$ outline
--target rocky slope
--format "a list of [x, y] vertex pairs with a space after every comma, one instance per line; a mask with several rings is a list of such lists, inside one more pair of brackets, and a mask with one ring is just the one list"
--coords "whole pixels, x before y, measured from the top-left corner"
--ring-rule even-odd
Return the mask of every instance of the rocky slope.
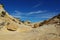
[[[22, 23], [22, 22], [8, 14], [9, 13], [5, 11], [2, 5], [0, 5], [0, 29], [5, 31], [9, 31], [7, 30], [12, 31], [16, 31], [20, 28], [22, 28], [26, 27], [27, 29], [31, 29], [30, 28]], [[3, 27], [3, 28], [2, 29], [2, 27]]]
[[0, 5], [0, 40], [60, 40], [60, 15], [55, 16], [49, 19], [42, 22], [32, 23], [28, 21], [27, 21], [23, 23], [24, 22], [20, 21], [17, 19], [9, 15], [4, 9], [2, 5]]

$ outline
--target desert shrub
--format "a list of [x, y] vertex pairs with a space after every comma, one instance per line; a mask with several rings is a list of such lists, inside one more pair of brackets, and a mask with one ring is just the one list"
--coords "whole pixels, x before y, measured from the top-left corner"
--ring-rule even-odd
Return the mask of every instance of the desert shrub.
[[39, 23], [39, 26], [42, 26], [42, 23]]
[[21, 21], [20, 18], [13, 17], [19, 21]]
[[2, 13], [1, 17], [4, 17], [6, 14], [6, 12], [2, 11]]
[[16, 22], [15, 19], [12, 19], [12, 21]]
[[39, 27], [39, 24], [34, 24], [34, 27], [32, 28], [36, 28]]
[[20, 21], [19, 24], [21, 24]]
[[14, 19], [11, 20], [16, 21]]
[[5, 24], [5, 22], [1, 22], [3, 23], [0, 23], [0, 26], [4, 26]]
[[5, 25], [5, 22], [1, 22], [3, 23], [0, 23], [0, 29], [4, 27], [3, 26]]
[[36, 28], [37, 27], [37, 23], [36, 25], [35, 23], [33, 28]]
[[23, 23], [24, 23], [24, 21], [20, 21]]
[[30, 22], [27, 23], [30, 24]]
[[8, 21], [7, 25], [11, 24], [9, 23]]

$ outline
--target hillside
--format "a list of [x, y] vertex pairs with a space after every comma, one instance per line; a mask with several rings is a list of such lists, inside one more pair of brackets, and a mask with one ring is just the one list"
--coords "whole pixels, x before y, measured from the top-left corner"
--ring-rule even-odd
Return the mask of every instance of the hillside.
[[10, 15], [9, 14], [4, 8], [3, 5], [0, 5], [0, 40], [60, 40], [60, 14], [49, 19], [42, 22], [32, 23], [30, 21], [26, 21], [24, 22], [20, 21], [16, 18], [15, 18]]

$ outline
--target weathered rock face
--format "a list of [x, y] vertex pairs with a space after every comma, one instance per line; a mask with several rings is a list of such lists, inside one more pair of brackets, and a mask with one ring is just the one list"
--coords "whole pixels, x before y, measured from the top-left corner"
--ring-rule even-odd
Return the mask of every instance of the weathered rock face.
[[[3, 30], [5, 29], [10, 31], [16, 31], [17, 29], [23, 26], [23, 27], [26, 26], [19, 20], [17, 18], [15, 18], [9, 15], [8, 12], [5, 11], [2, 5], [0, 5], [0, 20], [1, 22], [0, 23], [1, 26], [0, 28], [2, 28]], [[21, 26], [21, 25], [23, 25]], [[2, 28], [3, 27], [3, 28]], [[4, 29], [3, 29], [4, 28]]]
[[11, 16], [4, 10], [2, 5], [0, 5], [0, 17], [1, 23], [0, 24], [3, 28], [4, 25], [6, 28], [6, 29], [13, 30], [17, 30], [18, 27], [17, 22], [18, 24], [18, 20], [17, 20]]
[[[30, 27], [26, 25], [21, 22], [20, 20], [9, 15], [8, 12], [7, 13], [1, 4], [0, 6], [0, 22], [1, 20], [0, 24], [0, 26], [1, 24], [0, 29], [1, 27], [3, 31], [4, 29], [10, 31], [18, 31], [16, 30], [20, 28], [20, 29], [24, 29], [20, 27], [26, 27], [27, 29], [31, 29], [27, 27]], [[19, 30], [21, 31], [23, 30]], [[26, 29], [25, 31], [27, 31]], [[2, 27], [3, 27], [4, 28], [2, 28]]]
[[55, 16], [48, 20], [44, 20], [44, 21], [39, 23], [35, 23], [33, 28], [35, 28], [45, 25], [52, 24], [56, 24], [60, 25], [60, 14], [56, 16]]
[[52, 17], [54, 18], [49, 19], [49, 21], [47, 21], [51, 24], [60, 24], [60, 13], [59, 15]]

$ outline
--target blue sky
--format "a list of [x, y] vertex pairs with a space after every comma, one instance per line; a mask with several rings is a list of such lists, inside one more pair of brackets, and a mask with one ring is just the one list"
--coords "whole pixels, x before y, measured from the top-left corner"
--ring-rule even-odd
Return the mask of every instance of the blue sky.
[[4, 4], [4, 7], [7, 12], [9, 12], [9, 14], [13, 16], [21, 19], [22, 20], [29, 20], [33, 22], [37, 22], [41, 21], [46, 20], [60, 13], [60, 0], [0, 0], [0, 4]]

